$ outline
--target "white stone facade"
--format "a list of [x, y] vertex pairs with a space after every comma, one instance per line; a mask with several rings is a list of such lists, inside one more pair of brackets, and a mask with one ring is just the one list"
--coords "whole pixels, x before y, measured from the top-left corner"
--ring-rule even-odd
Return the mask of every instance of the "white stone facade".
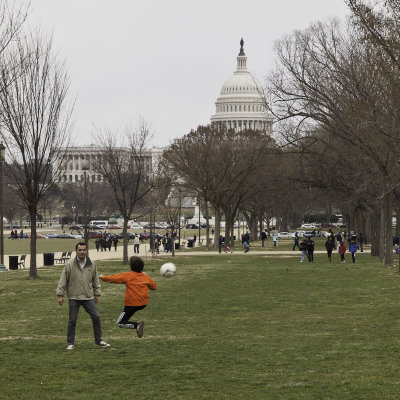
[[266, 104], [261, 85], [247, 69], [247, 60], [243, 48], [243, 41], [241, 41], [241, 47], [239, 55], [237, 57], [237, 68], [233, 75], [225, 81], [216, 102], [216, 112], [211, 118], [211, 123], [222, 123], [229, 129], [234, 129], [239, 132], [246, 129], [259, 130], [272, 135], [272, 118], [266, 108]]
[[[87, 167], [86, 174], [88, 179], [93, 182], [102, 182], [103, 178], [101, 174], [99, 174], [91, 169], [91, 163], [94, 163], [96, 159], [101, 159], [104, 152], [103, 148], [93, 145], [88, 146], [71, 147], [66, 150], [64, 149], [67, 161], [66, 162], [64, 171], [60, 174], [60, 183], [76, 183], [84, 180], [84, 167]], [[152, 148], [144, 152], [143, 158], [145, 165], [145, 173], [147, 179], [157, 166], [161, 154], [163, 150], [158, 148]], [[126, 149], [127, 153], [130, 149]]]

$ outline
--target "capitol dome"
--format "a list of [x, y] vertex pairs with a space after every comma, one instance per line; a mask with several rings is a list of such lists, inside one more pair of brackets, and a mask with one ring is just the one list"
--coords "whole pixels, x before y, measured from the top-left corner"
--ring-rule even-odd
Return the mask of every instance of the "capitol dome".
[[237, 68], [233, 75], [224, 82], [216, 102], [216, 112], [211, 118], [211, 123], [222, 123], [229, 129], [231, 128], [239, 131], [247, 129], [260, 130], [270, 134], [272, 133], [272, 119], [268, 111], [265, 106], [265, 100], [261, 86], [257, 79], [247, 70], [247, 58], [244, 52], [243, 45], [243, 38], [240, 43], [241, 45], [240, 51], [237, 57]]

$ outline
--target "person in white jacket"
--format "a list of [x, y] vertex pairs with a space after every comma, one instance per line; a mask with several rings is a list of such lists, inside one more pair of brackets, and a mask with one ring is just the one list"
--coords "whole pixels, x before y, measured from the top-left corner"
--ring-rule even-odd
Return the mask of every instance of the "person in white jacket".
[[135, 235], [134, 242], [134, 252], [135, 254], [139, 254], [139, 252], [140, 240], [139, 235]]

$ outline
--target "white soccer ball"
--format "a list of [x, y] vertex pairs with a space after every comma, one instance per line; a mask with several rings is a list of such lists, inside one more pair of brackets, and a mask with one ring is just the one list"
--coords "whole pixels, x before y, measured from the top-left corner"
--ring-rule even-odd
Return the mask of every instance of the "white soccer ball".
[[168, 278], [174, 276], [176, 273], [176, 267], [174, 263], [169, 262], [164, 264], [160, 267], [160, 274], [164, 277]]

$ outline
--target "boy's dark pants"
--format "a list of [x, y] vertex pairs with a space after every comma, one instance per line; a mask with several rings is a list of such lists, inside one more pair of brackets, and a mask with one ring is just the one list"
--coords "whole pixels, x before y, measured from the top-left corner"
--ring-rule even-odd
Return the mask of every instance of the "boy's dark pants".
[[122, 312], [117, 321], [117, 323], [121, 328], [125, 328], [136, 329], [138, 324], [138, 323], [134, 321], [130, 322], [129, 321], [132, 316], [138, 311], [143, 309], [147, 306], [145, 305], [141, 305], [143, 306], [124, 306], [124, 308]]

